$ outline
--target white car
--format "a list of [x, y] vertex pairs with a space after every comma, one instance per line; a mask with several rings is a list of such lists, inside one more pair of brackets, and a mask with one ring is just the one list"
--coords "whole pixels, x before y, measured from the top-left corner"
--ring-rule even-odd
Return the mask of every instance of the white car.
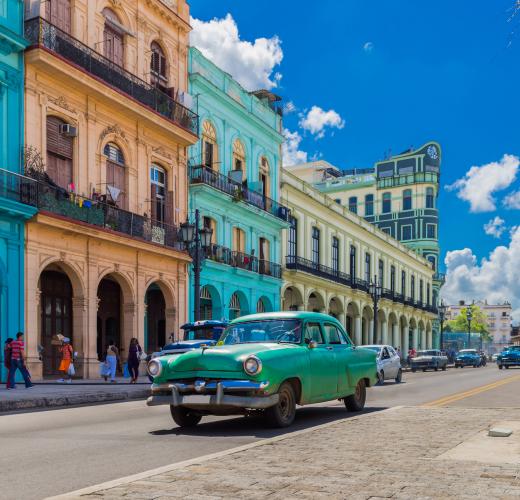
[[377, 353], [377, 370], [378, 384], [384, 384], [384, 380], [395, 380], [396, 384], [402, 382], [402, 374], [401, 359], [393, 347], [388, 345], [365, 345], [360, 347], [372, 350]]

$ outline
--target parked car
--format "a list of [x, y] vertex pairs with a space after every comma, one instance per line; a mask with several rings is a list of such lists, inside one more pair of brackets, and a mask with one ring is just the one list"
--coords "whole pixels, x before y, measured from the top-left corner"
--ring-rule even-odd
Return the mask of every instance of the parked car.
[[520, 366], [520, 346], [509, 346], [500, 353], [497, 358], [497, 365], [500, 370], [504, 367], [507, 369], [511, 366]]
[[491, 360], [492, 362], [496, 362], [499, 355], [499, 353], [494, 353], [493, 355], [492, 353]]
[[426, 350], [418, 351], [415, 357], [411, 358], [410, 364], [412, 372], [416, 372], [418, 370], [426, 371], [428, 369], [432, 369], [436, 371], [441, 370], [445, 371], [447, 367], [448, 359], [444, 352], [438, 350], [432, 349], [434, 350]]
[[338, 399], [342, 399], [348, 411], [361, 411], [365, 405], [366, 389], [377, 382], [376, 354], [370, 350], [356, 347], [351, 341], [340, 323], [329, 315], [307, 312], [259, 313], [231, 321], [216, 346], [196, 349], [177, 356], [159, 356], [148, 363], [148, 372], [154, 379], [151, 396], [146, 403], [150, 406], [169, 405], [173, 419], [181, 427], [196, 426], [204, 415], [220, 415], [247, 414], [253, 411], [262, 411], [272, 426], [283, 427], [291, 425], [295, 417], [296, 406]]
[[389, 380], [394, 379], [396, 383], [400, 383], [402, 380], [402, 373], [401, 360], [399, 356], [392, 346], [386, 345], [367, 345], [361, 347], [372, 350], [377, 353], [377, 369], [378, 383], [383, 385], [385, 380]]
[[455, 368], [467, 366], [472, 366], [475, 368], [482, 366], [482, 361], [481, 356], [476, 349], [461, 349], [458, 353], [455, 359]]

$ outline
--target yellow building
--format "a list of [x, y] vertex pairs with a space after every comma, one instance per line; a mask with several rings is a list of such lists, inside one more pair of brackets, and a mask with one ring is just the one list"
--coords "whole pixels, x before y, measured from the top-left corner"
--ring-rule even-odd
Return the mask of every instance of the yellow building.
[[185, 0], [168, 1], [152, 0], [33, 0], [26, 3], [26, 36], [31, 44], [26, 53], [26, 145], [32, 148], [33, 169], [28, 171], [36, 180], [39, 213], [27, 224], [26, 333], [29, 366], [35, 378], [57, 375], [59, 334], [70, 337], [79, 357], [77, 367], [83, 377], [97, 376], [98, 362], [109, 341], [116, 341], [125, 359], [130, 339], [136, 336], [148, 352], [157, 349], [186, 320], [187, 274], [188, 257], [178, 244], [176, 226], [187, 217], [187, 147], [197, 142], [198, 117], [180, 103], [187, 102], [187, 51], [189, 30], [189, 8]]
[[[345, 325], [356, 344], [384, 343], [399, 347], [405, 354], [409, 347], [432, 348], [432, 323], [436, 317], [432, 291], [432, 279], [434, 272], [430, 263], [415, 252], [294, 175], [284, 170], [282, 176], [282, 200], [291, 212], [291, 226], [284, 238], [285, 267], [283, 272], [282, 309], [287, 310], [305, 310], [329, 313]], [[370, 285], [376, 283], [381, 287], [376, 316]]]

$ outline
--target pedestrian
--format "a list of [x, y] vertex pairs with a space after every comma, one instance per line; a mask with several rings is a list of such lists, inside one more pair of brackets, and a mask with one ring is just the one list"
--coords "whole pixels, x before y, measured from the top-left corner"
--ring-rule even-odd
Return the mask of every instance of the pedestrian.
[[11, 355], [12, 353], [10, 345], [12, 343], [13, 339], [11, 338], [7, 338], [4, 344], [4, 366], [6, 369], [7, 376], [6, 377], [6, 389], [11, 389], [9, 378], [9, 374], [11, 363]]
[[143, 351], [141, 347], [138, 342], [138, 338], [132, 338], [130, 342], [127, 362], [128, 370], [130, 374], [131, 378], [130, 384], [136, 384], [139, 374], [139, 367], [141, 355]]
[[25, 387], [29, 388], [33, 387], [30, 376], [25, 364], [24, 345], [24, 335], [22, 332], [18, 332], [16, 336], [16, 340], [13, 340], [10, 344], [11, 355], [9, 375], [9, 383], [10, 389], [16, 389], [15, 380], [16, 370], [20, 370], [25, 382]]
[[397, 354], [401, 359], [402, 355], [400, 347], [398, 347], [395, 349]]
[[[74, 366], [73, 365], [73, 361], [74, 353], [73, 348], [70, 342], [70, 338], [64, 337], [62, 340], [62, 344], [59, 349], [62, 356], [61, 362], [59, 366], [59, 371], [63, 372], [64, 376], [68, 377], [66, 381], [68, 384], [72, 383], [72, 378]], [[65, 382], [65, 378], [62, 378], [57, 381], [60, 382]]]
[[113, 341], [111, 339], [107, 348], [106, 353], [106, 360], [105, 362], [107, 366], [107, 370], [104, 377], [106, 382], [109, 376], [111, 383], [116, 383], [115, 377], [119, 359], [119, 352]]

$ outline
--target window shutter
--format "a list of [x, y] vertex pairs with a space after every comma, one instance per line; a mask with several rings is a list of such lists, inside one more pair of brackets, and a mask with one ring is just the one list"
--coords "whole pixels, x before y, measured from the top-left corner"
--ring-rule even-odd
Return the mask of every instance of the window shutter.
[[174, 220], [173, 213], [174, 215], [173, 209], [174, 211], [174, 195], [173, 191], [168, 191], [166, 196], [165, 205], [165, 222], [168, 224], [173, 224]]
[[59, 153], [59, 144], [60, 140], [59, 127], [62, 122], [57, 118], [50, 115], [47, 119], [47, 151], [55, 153]]
[[151, 184], [151, 212], [150, 216], [153, 221], [157, 220], [157, 202], [158, 204], [157, 195], [157, 187], [155, 184]]

